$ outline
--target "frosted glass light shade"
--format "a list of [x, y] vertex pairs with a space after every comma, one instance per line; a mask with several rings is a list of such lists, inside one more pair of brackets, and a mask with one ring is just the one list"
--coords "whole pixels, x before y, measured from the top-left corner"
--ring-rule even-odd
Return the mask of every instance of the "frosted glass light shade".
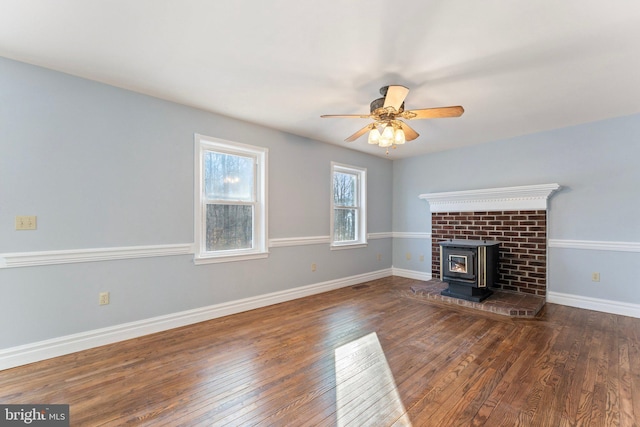
[[383, 131], [380, 138], [379, 146], [384, 148], [385, 147], [389, 147], [393, 145], [394, 143], [394, 130], [392, 126], [386, 126]]
[[394, 141], [395, 145], [399, 145], [404, 144], [406, 140], [405, 137], [404, 131], [401, 129], [396, 129], [394, 135]]
[[368, 139], [368, 143], [374, 145], [380, 144], [379, 143], [380, 137], [380, 133], [377, 128], [375, 128], [370, 131]]

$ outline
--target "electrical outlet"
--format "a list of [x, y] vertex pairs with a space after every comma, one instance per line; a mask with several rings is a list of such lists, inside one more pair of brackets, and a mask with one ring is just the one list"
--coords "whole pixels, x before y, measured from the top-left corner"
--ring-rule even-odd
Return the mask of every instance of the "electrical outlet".
[[595, 282], [599, 282], [600, 280], [600, 273], [598, 272], [593, 272], [592, 275], [592, 281]]
[[101, 292], [99, 295], [99, 305], [105, 305], [109, 304], [110, 298], [109, 292]]
[[382, 254], [378, 253], [377, 256], [377, 261], [381, 261], [382, 259]]
[[406, 260], [411, 260], [411, 253], [406, 253]]
[[420, 255], [420, 259], [419, 257], [420, 262], [424, 262], [424, 255]]
[[317, 268], [316, 263], [312, 263], [311, 266], [311, 271], [314, 272], [315, 272]]
[[35, 230], [37, 225], [37, 216], [15, 216], [15, 230]]

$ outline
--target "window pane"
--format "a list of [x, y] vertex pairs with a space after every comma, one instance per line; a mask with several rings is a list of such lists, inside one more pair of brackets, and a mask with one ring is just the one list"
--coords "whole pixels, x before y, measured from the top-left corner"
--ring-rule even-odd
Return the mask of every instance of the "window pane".
[[352, 241], [356, 240], [356, 231], [357, 225], [356, 223], [357, 213], [355, 209], [334, 209], [334, 232], [333, 241]]
[[253, 207], [244, 205], [226, 205], [210, 204], [206, 206], [206, 251], [212, 251], [242, 249], [248, 249], [252, 248], [253, 217]]
[[251, 202], [254, 196], [254, 158], [208, 151], [204, 155], [205, 197], [209, 199], [222, 200], [233, 200]]
[[357, 176], [353, 174], [335, 172], [333, 181], [334, 191], [334, 204], [341, 206], [357, 206], [356, 199], [357, 201]]

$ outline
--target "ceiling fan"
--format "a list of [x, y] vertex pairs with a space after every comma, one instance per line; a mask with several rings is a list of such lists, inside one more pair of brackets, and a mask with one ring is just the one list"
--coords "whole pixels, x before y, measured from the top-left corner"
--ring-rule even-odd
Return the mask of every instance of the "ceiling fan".
[[361, 118], [375, 120], [344, 140], [351, 143], [369, 131], [368, 143], [378, 145], [388, 150], [390, 146], [395, 149], [397, 145], [416, 139], [419, 135], [415, 130], [399, 119], [411, 120], [416, 119], [459, 117], [465, 112], [462, 106], [456, 106], [410, 110], [404, 110], [404, 101], [409, 91], [406, 87], [399, 85], [389, 85], [381, 88], [380, 92], [383, 97], [372, 101], [370, 105], [370, 115], [322, 115], [321, 118]]

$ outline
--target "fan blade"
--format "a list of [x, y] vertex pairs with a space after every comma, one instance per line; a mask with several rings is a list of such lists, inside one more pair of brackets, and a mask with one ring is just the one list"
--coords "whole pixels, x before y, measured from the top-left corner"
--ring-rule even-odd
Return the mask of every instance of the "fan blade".
[[409, 91], [409, 89], [403, 86], [390, 86], [388, 87], [383, 108], [391, 107], [395, 108], [396, 111], [400, 111], [400, 107], [401, 107]]
[[372, 129], [376, 125], [373, 123], [371, 123], [358, 131], [349, 137], [345, 139], [345, 141], [350, 142], [354, 141], [360, 137], [368, 131]]
[[419, 119], [440, 118], [457, 117], [461, 116], [464, 112], [463, 106], [452, 106], [450, 107], [431, 108], [425, 109], [404, 111], [401, 116], [406, 119]]
[[319, 117], [324, 118], [369, 118], [372, 116], [368, 115], [322, 115]]
[[417, 138], [419, 135], [417, 132], [404, 122], [398, 121], [405, 135], [405, 140], [407, 141], [411, 141]]

